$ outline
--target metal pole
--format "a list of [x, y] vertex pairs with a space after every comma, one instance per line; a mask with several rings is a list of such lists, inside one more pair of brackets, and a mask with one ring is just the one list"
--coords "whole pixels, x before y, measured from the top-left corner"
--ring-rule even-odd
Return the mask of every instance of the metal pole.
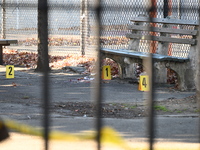
[[85, 55], [85, 51], [87, 47], [89, 34], [88, 30], [89, 32], [88, 23], [89, 25], [88, 20], [89, 20], [88, 17], [88, 0], [81, 0], [81, 10], [80, 19], [81, 23], [80, 30], [81, 38], [80, 47], [82, 55], [83, 56]]
[[179, 19], [182, 19], [182, 0], [179, 0]]
[[2, 0], [2, 7], [1, 5], [2, 9], [2, 26], [1, 35], [4, 40], [6, 37], [5, 33], [6, 27], [5, 29], [6, 23], [6, 11], [5, 4], [5, 0]]
[[172, 0], [168, 0], [168, 10], [169, 8], [168, 12], [168, 16], [171, 16], [172, 14]]
[[153, 66], [153, 62], [152, 53], [149, 53], [149, 55], [145, 63], [146, 65], [144, 66], [148, 68], [147, 73], [149, 77], [149, 90], [147, 95], [148, 99], [149, 112], [148, 123], [148, 127], [149, 143], [149, 150], [153, 150], [154, 139], [155, 135], [155, 121], [154, 104], [154, 78], [153, 80], [154, 75]]
[[[2, 23], [1, 21], [2, 26], [1, 31], [1, 38], [4, 39], [5, 39], [5, 0], [2, 0], [2, 7], [1, 5], [2, 9], [2, 21], [1, 19]], [[0, 65], [3, 65], [3, 46], [0, 46]]]
[[164, 9], [163, 14], [163, 15], [165, 19], [168, 15], [168, 11], [169, 9], [168, 4], [168, 0], [164, 0], [164, 7], [163, 11]]
[[0, 46], [0, 65], [3, 65], [3, 46]]
[[16, 17], [17, 17], [16, 24], [16, 28], [19, 29], [19, 0], [17, 0], [17, 8], [16, 12], [17, 10]]
[[[156, 18], [157, 16], [157, 9], [156, 11], [157, 7], [157, 0], [151, 0], [151, 6], [152, 4], [151, 11], [150, 10], [149, 14], [151, 18]], [[150, 52], [151, 53], [156, 53], [157, 45], [156, 46], [156, 41], [151, 41]], [[151, 23], [153, 24], [151, 25], [155, 27], [157, 25], [155, 23]], [[156, 35], [156, 32], [153, 32], [152, 35]]]
[[[163, 14], [164, 18], [166, 18], [168, 16], [172, 15], [172, 0], [164, 0], [164, 7], [163, 11], [164, 9]], [[179, 12], [179, 8], [180, 0], [178, 2], [178, 10]]]
[[[199, 43], [200, 39], [200, 35], [198, 33], [197, 39], [198, 43], [197, 41], [197, 49], [196, 51], [198, 60], [197, 58], [198, 62], [197, 60], [197, 71], [196, 84], [197, 82], [196, 87], [196, 95], [198, 107], [199, 110], [200, 108], [200, 41]], [[199, 144], [200, 142], [200, 128], [199, 130]], [[200, 7], [198, 13], [199, 11], [199, 17], [200, 19]], [[200, 30], [200, 26], [199, 27], [198, 25], [198, 31]], [[199, 120], [199, 127], [200, 125], [200, 118]], [[199, 26], [200, 25], [200, 20], [199, 19]], [[200, 117], [200, 112], [199, 115]]]
[[[171, 15], [172, 13], [172, 1], [170, 0], [164, 0], [164, 9], [163, 14], [164, 18], [165, 18]], [[168, 43], [168, 55], [171, 56], [172, 56], [172, 44], [170, 43]], [[178, 10], [179, 12], [179, 8], [178, 6]], [[179, 4], [178, 5], [179, 7]]]
[[50, 102], [49, 95], [49, 78], [48, 74], [49, 70], [49, 66], [48, 49], [48, 9], [47, 0], [38, 0], [38, 34], [40, 34], [39, 38], [41, 46], [42, 54], [42, 63], [44, 64], [43, 77], [43, 84], [44, 82], [43, 91], [43, 100], [44, 116], [43, 120], [44, 132], [45, 148], [45, 150], [48, 150], [49, 148], [49, 117], [50, 119], [49, 112], [49, 106]]
[[97, 106], [96, 115], [97, 119], [96, 123], [97, 137], [96, 135], [97, 146], [97, 150], [100, 150], [101, 148], [101, 135], [102, 121], [101, 117], [102, 119], [101, 107], [102, 109], [102, 94], [101, 77], [101, 59], [102, 61], [100, 50], [100, 39], [101, 33], [100, 29], [101, 25], [101, 0], [97, 0], [95, 11], [96, 11], [97, 18], [96, 22], [97, 28], [97, 34], [96, 32], [97, 40], [97, 58], [96, 69], [97, 67], [95, 82], [96, 80], [96, 91], [95, 95], [96, 101], [96, 108]]
[[81, 38], [80, 41], [81, 39], [80, 45], [80, 49], [83, 56], [85, 51], [84, 46], [85, 46], [84, 41], [84, 11], [85, 7], [84, 2], [86, 0], [81, 0], [81, 6], [80, 19], [80, 23], [81, 21], [80, 26], [80, 32]]
[[[149, 77], [149, 85], [150, 85], [148, 94], [149, 108], [149, 116], [148, 120], [149, 124], [148, 128], [149, 134], [149, 150], [153, 150], [155, 148], [153, 148], [155, 133], [155, 121], [154, 104], [154, 69], [153, 62], [152, 53], [150, 53], [148, 58], [146, 62], [146, 68], [148, 68], [147, 73]], [[150, 22], [151, 23], [153, 22], [152, 18], [156, 17], [157, 13], [157, 1], [155, 0], [151, 0], [151, 6], [149, 14]], [[154, 28], [155, 24], [151, 24], [153, 25], [150, 28], [150, 32], [153, 31], [153, 26]], [[155, 49], [151, 46], [155, 46], [154, 44], [150, 44], [150, 49]], [[153, 35], [152, 37], [152, 41], [154, 41], [153, 39]]]

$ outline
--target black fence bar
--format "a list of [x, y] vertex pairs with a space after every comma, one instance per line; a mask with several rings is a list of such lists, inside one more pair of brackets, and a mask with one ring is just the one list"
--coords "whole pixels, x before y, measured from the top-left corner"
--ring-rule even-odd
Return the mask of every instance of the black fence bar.
[[164, 0], [164, 4], [163, 9], [164, 7], [163, 15], [165, 19], [168, 15], [169, 7], [168, 8], [169, 4], [168, 6], [168, 0]]
[[[146, 63], [146, 67], [148, 68], [147, 73], [149, 77], [149, 90], [148, 95], [149, 107], [148, 105], [149, 111], [149, 122], [148, 126], [149, 138], [149, 150], [153, 150], [155, 148], [153, 148], [155, 133], [155, 121], [154, 104], [154, 72], [154, 65], [153, 60], [152, 53], [150, 53]], [[151, 0], [152, 5], [149, 11], [149, 21], [152, 22], [153, 22], [153, 17], [155, 17], [157, 13], [157, 5], [155, 0]], [[154, 46], [151, 42], [149, 45], [149, 49], [152, 50], [154, 49]], [[153, 26], [155, 25], [151, 24], [153, 25], [149, 27], [150, 31], [153, 31]], [[151, 36], [151, 37], [153, 41], [153, 36]]]
[[[198, 34], [197, 41], [198, 41], [197, 44], [198, 50], [197, 48], [197, 53], [199, 60], [198, 58], [198, 62], [196, 62], [197, 64], [197, 71], [198, 69], [197, 76], [197, 82], [196, 80], [197, 84], [196, 91], [196, 96], [198, 108], [199, 111], [200, 109], [200, 41], [199, 43], [200, 39], [200, 37]], [[200, 111], [199, 113], [199, 144], [200, 142]], [[200, 18], [200, 7], [199, 9], [199, 14], [198, 14]], [[200, 26], [198, 26], [198, 31], [200, 31]], [[200, 25], [200, 21], [199, 19], [199, 23]]]
[[[43, 51], [42, 55], [44, 67], [43, 74], [43, 85], [44, 83], [43, 90], [43, 111], [44, 116], [43, 120], [44, 134], [44, 138], [45, 150], [49, 150], [49, 141], [50, 113], [49, 109], [50, 103], [49, 80], [49, 68], [48, 45], [48, 5], [47, 0], [38, 0], [38, 12], [41, 13], [38, 19], [38, 33], [43, 37], [40, 40], [41, 47]], [[97, 135], [96, 138], [97, 146], [97, 150], [101, 150], [101, 129], [103, 125], [102, 114], [101, 107], [102, 109], [102, 90], [101, 77], [102, 59], [100, 51], [101, 48], [100, 43], [102, 20], [101, 13], [104, 9], [101, 5], [101, 0], [97, 0], [95, 7], [96, 16], [96, 20], [97, 32], [96, 30], [97, 38], [97, 60], [96, 67], [95, 90], [96, 113], [96, 123], [95, 121]], [[149, 146], [149, 150], [154, 150], [153, 146], [155, 137], [155, 130], [156, 126], [155, 121], [156, 123], [154, 108], [155, 89], [154, 84], [154, 70], [152, 54], [149, 54], [146, 64], [146, 68], [148, 68], [147, 72], [149, 77], [149, 86], [148, 99], [149, 109], [148, 126]], [[200, 74], [200, 60], [197, 62], [198, 66], [197, 82], [198, 84], [196, 94], [198, 104], [200, 109], [200, 80], [199, 82]], [[168, 0], [164, 0], [164, 17], [168, 16]], [[148, 21], [153, 22], [152, 18], [152, 14], [157, 10], [153, 5], [149, 12], [150, 16]], [[150, 27], [149, 31], [154, 32], [153, 27]], [[198, 46], [200, 50], [200, 43], [197, 42]], [[200, 57], [200, 51], [198, 51], [198, 57]], [[199, 135], [199, 143], [200, 141], [200, 133]], [[152, 41], [154, 40], [152, 35]], [[200, 40], [198, 36], [198, 41]], [[2, 55], [0, 52], [0, 57]], [[151, 45], [148, 46], [151, 48]], [[199, 17], [200, 19], [200, 12]], [[154, 2], [154, 0], [151, 1]], [[1, 59], [0, 62], [1, 65]], [[200, 125], [200, 119], [199, 122]]]
[[49, 119], [50, 121], [49, 108], [50, 103], [49, 96], [49, 77], [48, 73], [49, 69], [48, 46], [48, 11], [47, 0], [38, 0], [38, 33], [40, 47], [38, 48], [41, 48], [42, 60], [41, 58], [44, 67], [43, 70], [43, 84], [44, 82], [43, 90], [43, 100], [44, 116], [43, 120], [44, 130], [44, 138], [45, 150], [48, 150], [49, 148]]
[[149, 82], [149, 86], [148, 99], [149, 103], [147, 104], [149, 104], [148, 109], [149, 107], [149, 114], [148, 121], [149, 119], [148, 123], [149, 122], [148, 126], [149, 142], [149, 150], [153, 150], [154, 139], [155, 135], [155, 122], [154, 105], [154, 85], [153, 87], [154, 83], [153, 77], [154, 72], [153, 65], [153, 61], [152, 54], [149, 54], [149, 56], [147, 62], [147, 66], [149, 70], [148, 69]]
[[97, 63], [96, 69], [97, 67], [96, 78], [96, 92], [95, 96], [96, 100], [96, 109], [97, 107], [96, 114], [97, 119], [96, 123], [97, 137], [96, 136], [97, 144], [97, 150], [100, 150], [101, 148], [101, 137], [102, 119], [102, 114], [101, 110], [102, 106], [102, 93], [101, 76], [101, 68], [102, 64], [101, 62], [102, 60], [100, 50], [100, 43], [101, 29], [100, 31], [101, 25], [101, 0], [98, 0], [96, 4], [96, 6], [95, 10], [97, 18], [96, 22], [97, 30], [96, 35], [97, 33], [97, 61], [96, 65]]

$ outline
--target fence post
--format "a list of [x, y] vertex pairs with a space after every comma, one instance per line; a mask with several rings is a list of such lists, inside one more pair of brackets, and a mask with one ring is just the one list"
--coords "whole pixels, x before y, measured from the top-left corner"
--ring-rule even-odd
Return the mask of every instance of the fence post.
[[89, 22], [88, 15], [88, 0], [81, 0], [81, 10], [80, 19], [81, 23], [80, 26], [81, 38], [80, 47], [82, 55], [85, 55], [85, 51], [87, 47], [88, 43], [89, 32], [87, 31], [89, 31], [89, 27], [88, 26], [89, 24], [88, 20]]
[[41, 53], [40, 56], [42, 66], [43, 78], [43, 92], [42, 90], [43, 97], [43, 111], [44, 111], [43, 122], [44, 132], [43, 130], [44, 146], [45, 150], [48, 150], [49, 148], [49, 140], [50, 122], [50, 108], [49, 110], [50, 105], [50, 101], [49, 82], [49, 65], [48, 46], [48, 0], [38, 0], [38, 37], [39, 41], [38, 46], [38, 53]]
[[101, 15], [102, 8], [101, 4], [101, 0], [97, 0], [96, 3], [95, 8], [95, 12], [97, 17], [96, 24], [96, 35], [95, 35], [97, 38], [97, 48], [96, 46], [97, 53], [96, 68], [95, 85], [95, 90], [96, 88], [94, 95], [95, 95], [96, 107], [96, 131], [97, 133], [96, 138], [97, 146], [97, 150], [101, 150], [102, 141], [101, 140], [101, 129], [103, 124], [102, 121], [102, 114], [101, 110], [102, 106], [102, 93], [101, 76], [102, 60], [102, 56], [100, 50], [101, 47], [100, 44], [101, 31], [100, 29], [102, 25]]
[[[195, 79], [196, 87], [196, 96], [198, 107], [199, 110], [200, 108], [200, 36], [198, 33], [197, 40], [197, 44], [196, 49], [197, 47], [196, 54], [197, 52], [196, 56], [197, 54], [197, 60], [196, 58], [197, 62], [196, 62], [197, 64], [196, 73], [197, 75]], [[199, 25], [198, 27], [198, 31], [200, 31], [200, 27]], [[199, 143], [200, 141], [200, 132], [199, 134]], [[200, 16], [200, 11], [199, 13], [199, 18]], [[199, 121], [199, 126], [200, 124], [200, 119]], [[200, 26], [200, 21], [199, 20], [199, 24]], [[199, 114], [200, 116], [200, 113]]]
[[6, 29], [5, 27], [6, 23], [6, 11], [5, 4], [5, 0], [2, 0], [2, 7], [1, 5], [2, 9], [2, 28], [1, 33], [2, 39], [5, 39], [6, 37], [5, 33]]
[[[150, 43], [150, 53], [148, 58], [146, 62], [145, 62], [147, 67], [145, 68], [148, 68], [147, 73], [149, 76], [149, 85], [150, 85], [148, 94], [149, 108], [148, 128], [149, 138], [149, 150], [153, 150], [154, 149], [154, 145], [155, 139], [154, 141], [155, 135], [155, 120], [154, 103], [154, 67], [152, 53], [154, 52], [155, 48], [155, 43]], [[152, 19], [153, 18], [157, 16], [157, 0], [151, 0], [151, 7], [149, 11], [149, 20], [151, 24], [153, 22]], [[153, 28], [155, 24], [152, 24], [154, 25], [150, 27], [150, 31], [153, 31]], [[151, 36], [152, 40], [153, 40], [153, 35], [152, 38]]]

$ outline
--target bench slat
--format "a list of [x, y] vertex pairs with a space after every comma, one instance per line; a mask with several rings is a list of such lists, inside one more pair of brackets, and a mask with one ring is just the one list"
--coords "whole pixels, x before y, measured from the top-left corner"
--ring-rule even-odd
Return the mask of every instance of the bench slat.
[[0, 39], [0, 44], [2, 45], [7, 44], [5, 45], [10, 44], [17, 44], [19, 42], [16, 40], [12, 40], [4, 39]]
[[[182, 29], [166, 28], [156, 27], [152, 27], [152, 31], [157, 32], [168, 33], [177, 34], [192, 35], [197, 35], [198, 31], [196, 30], [188, 30]], [[149, 31], [150, 29], [150, 28], [146, 26], [130, 25], [128, 27], [129, 30], [134, 30], [145, 31]]]
[[129, 38], [136, 39], [151, 40], [165, 42], [173, 43], [188, 44], [194, 45], [196, 44], [196, 40], [194, 39], [188, 39], [176, 38], [172, 37], [158, 36], [151, 36], [145, 35], [135, 34], [131, 34], [129, 33], [125, 35], [127, 36], [125, 37]]
[[[176, 19], [160, 18], [152, 18], [152, 21], [155, 23], [159, 23], [172, 24], [187, 25], [191, 25], [198, 26], [199, 24], [198, 20], [188, 20]], [[135, 17], [131, 19], [131, 22], [149, 22], [149, 18], [147, 17]]]
[[173, 43], [188, 44], [195, 45], [196, 44], [196, 40], [194, 39], [189, 39], [175, 38], [170, 37], [158, 36], [160, 37], [156, 36], [153, 36], [153, 39], [156, 41], [166, 42]]
[[[122, 56], [135, 58], [142, 59], [149, 57], [148, 53], [134, 51], [130, 50], [122, 49], [117, 50], [111, 49], [101, 48], [101, 53], [110, 54], [112, 54]], [[155, 60], [160, 61], [169, 61], [184, 62], [190, 60], [187, 58], [183, 58], [179, 57], [169, 56], [157, 54], [153, 54], [153, 56], [152, 56]]]

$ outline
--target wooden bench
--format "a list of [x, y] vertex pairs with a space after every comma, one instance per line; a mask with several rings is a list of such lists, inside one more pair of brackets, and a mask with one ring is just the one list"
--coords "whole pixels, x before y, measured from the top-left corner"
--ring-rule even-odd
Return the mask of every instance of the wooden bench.
[[16, 44], [19, 42], [16, 40], [2, 39], [0, 39], [0, 65], [3, 65], [3, 46], [8, 46], [12, 44]]
[[[122, 78], [128, 78], [133, 77], [133, 67], [132, 67], [134, 63], [141, 63], [144, 58], [148, 56], [147, 53], [156, 53], [153, 56], [155, 64], [155, 76], [156, 82], [160, 83], [167, 82], [167, 71], [166, 67], [175, 71], [178, 75], [178, 88], [181, 90], [190, 90], [195, 89], [195, 85], [194, 81], [196, 70], [196, 66], [197, 58], [196, 54], [197, 48], [196, 44], [197, 42], [196, 37], [198, 34], [198, 21], [194, 20], [187, 20], [164, 18], [152, 18], [150, 23], [149, 17], [136, 17], [131, 20], [132, 24], [128, 26], [128, 30], [132, 31], [125, 36], [130, 39], [128, 49], [126, 50], [121, 50], [101, 49], [103, 56], [110, 58], [116, 61], [119, 65], [121, 69], [121, 74], [120, 72]], [[173, 42], [174, 43], [181, 45], [183, 49], [187, 47], [189, 51], [187, 57], [181, 57], [181, 50], [179, 50], [180, 56], [170, 56], [173, 53], [169, 52]], [[141, 48], [143, 44], [143, 51]], [[146, 43], [146, 47], [144, 46]]]

